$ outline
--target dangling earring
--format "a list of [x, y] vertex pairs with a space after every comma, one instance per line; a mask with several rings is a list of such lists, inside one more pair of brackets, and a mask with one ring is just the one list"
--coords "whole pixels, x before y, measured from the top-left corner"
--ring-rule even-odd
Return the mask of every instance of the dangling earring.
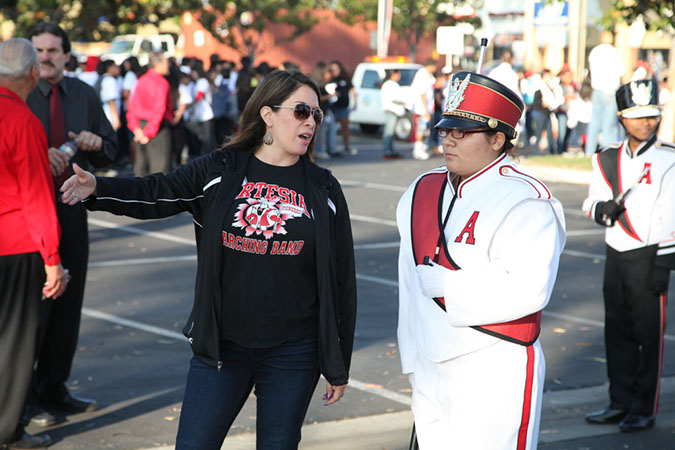
[[266, 145], [271, 145], [274, 141], [274, 139], [271, 133], [271, 130], [268, 129], [266, 133], [263, 138], [263, 143]]

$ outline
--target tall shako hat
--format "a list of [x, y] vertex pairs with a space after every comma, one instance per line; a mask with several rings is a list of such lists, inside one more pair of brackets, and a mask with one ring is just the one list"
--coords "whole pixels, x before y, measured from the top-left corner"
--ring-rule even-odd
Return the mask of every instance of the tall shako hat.
[[649, 79], [640, 79], [620, 86], [616, 93], [616, 99], [619, 117], [628, 118], [656, 117], [661, 115], [661, 110], [658, 101], [658, 84], [655, 80]]
[[471, 72], [458, 72], [452, 76], [448, 99], [442, 119], [434, 128], [457, 129], [470, 129], [487, 128], [503, 132], [509, 139], [513, 139], [517, 136], [515, 128], [522, 114], [524, 107], [523, 102], [518, 95], [502, 84], [486, 76]]

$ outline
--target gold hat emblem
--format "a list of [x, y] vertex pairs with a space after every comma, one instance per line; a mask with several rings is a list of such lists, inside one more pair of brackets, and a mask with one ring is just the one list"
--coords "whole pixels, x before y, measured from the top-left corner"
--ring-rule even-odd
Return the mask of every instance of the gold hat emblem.
[[465, 98], [464, 93], [468, 86], [470, 79], [470, 74], [467, 74], [464, 80], [453, 79], [448, 96], [448, 99], [444, 113], [449, 113], [455, 111], [460, 105]]
[[496, 119], [492, 118], [490, 118], [487, 123], [489, 127], [493, 129], [497, 127], [498, 126], [498, 122]]

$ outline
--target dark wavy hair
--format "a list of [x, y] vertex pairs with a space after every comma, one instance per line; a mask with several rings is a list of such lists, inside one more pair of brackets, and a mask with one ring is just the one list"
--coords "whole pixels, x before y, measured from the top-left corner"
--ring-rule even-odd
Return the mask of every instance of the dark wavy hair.
[[[303, 85], [311, 88], [320, 99], [320, 91], [310, 77], [298, 71], [275, 70], [266, 75], [244, 107], [238, 131], [221, 148], [222, 150], [245, 151], [253, 152], [263, 144], [263, 138], [266, 132], [266, 125], [260, 114], [261, 109], [265, 106], [271, 107], [281, 104]], [[319, 126], [317, 126], [311, 140], [305, 155], [310, 161], [314, 161], [314, 148]]]
[[63, 53], [69, 53], [71, 50], [71, 45], [69, 37], [61, 27], [54, 23], [48, 22], [42, 22], [35, 27], [31, 32], [29, 38], [31, 41], [33, 37], [46, 33], [48, 33], [60, 38], [61, 38], [61, 44]]

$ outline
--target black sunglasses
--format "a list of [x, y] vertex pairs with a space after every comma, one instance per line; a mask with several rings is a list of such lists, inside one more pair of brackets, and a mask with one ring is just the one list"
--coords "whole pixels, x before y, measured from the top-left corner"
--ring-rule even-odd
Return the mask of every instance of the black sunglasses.
[[438, 136], [442, 138], [447, 137], [449, 133], [454, 139], [461, 139], [465, 137], [465, 135], [475, 133], [479, 133], [489, 131], [486, 129], [470, 130], [456, 129], [452, 129], [438, 128]]
[[323, 119], [324, 115], [322, 110], [318, 107], [312, 108], [308, 105], [304, 103], [299, 103], [294, 106], [288, 106], [276, 105], [272, 108], [283, 108], [292, 109], [294, 113], [295, 118], [301, 121], [303, 121], [307, 119], [312, 115], [316, 124], [319, 125]]

